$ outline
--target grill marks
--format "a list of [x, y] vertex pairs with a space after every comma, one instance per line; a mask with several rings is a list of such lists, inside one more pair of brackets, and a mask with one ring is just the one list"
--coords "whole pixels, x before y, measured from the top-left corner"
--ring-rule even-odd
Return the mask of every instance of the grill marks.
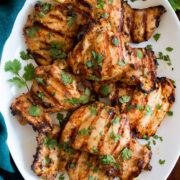
[[[80, 149], [88, 152], [94, 154], [106, 155], [109, 154], [117, 154], [130, 142], [131, 136], [129, 125], [125, 115], [120, 115], [112, 108], [103, 103], [97, 102], [93, 104], [81, 107], [72, 114], [62, 133], [61, 142], [66, 142], [70, 140], [72, 143], [72, 147], [76, 149]], [[97, 111], [97, 115], [93, 115], [92, 112], [95, 107]], [[120, 120], [113, 124], [116, 117], [120, 117]], [[116, 135], [120, 136], [115, 141]]]
[[141, 42], [146, 41], [150, 38], [154, 31], [159, 25], [159, 23], [163, 14], [167, 11], [165, 9], [163, 6], [159, 6], [151, 7], [144, 9], [133, 9], [126, 3], [128, 2], [123, 2], [122, 5], [122, 9], [124, 9], [123, 18], [123, 26], [122, 31], [123, 35], [126, 39], [126, 41], [131, 42], [131, 41], [134, 42], [138, 43]]
[[[94, 76], [93, 78], [92, 75], [97, 77], [101, 80], [119, 80], [128, 84], [133, 85], [139, 85], [142, 90], [147, 93], [151, 92], [154, 88], [155, 81], [156, 75], [156, 70], [154, 58], [154, 55], [152, 51], [148, 51], [144, 48], [140, 49], [141, 48], [132, 48], [126, 43], [125, 43], [121, 33], [116, 33], [115, 36], [109, 25], [106, 21], [101, 21], [101, 24], [91, 26], [91, 28], [82, 41], [78, 43], [78, 44], [68, 56], [68, 63], [71, 67], [74, 73], [83, 77], [87, 79], [94, 80]], [[96, 52], [96, 55], [100, 53], [103, 57], [102, 64], [97, 63], [92, 57], [91, 52], [92, 50]], [[90, 61], [96, 63], [96, 67], [90, 67], [86, 64]], [[113, 43], [116, 39], [116, 44]], [[125, 64], [121, 65], [122, 61]]]
[[[137, 137], [142, 138], [143, 135], [152, 136], [156, 133], [157, 129], [163, 120], [165, 116], [167, 111], [169, 111], [175, 100], [175, 91], [174, 86], [171, 80], [167, 78], [163, 77], [161, 78], [157, 78], [156, 85], [156, 89], [151, 92], [152, 93], [146, 94], [144, 93], [136, 87], [132, 86], [128, 86], [124, 84], [118, 82], [114, 83], [106, 82], [103, 83], [99, 86], [105, 86], [103, 85], [109, 84], [111, 93], [109, 97], [113, 105], [118, 105], [121, 113], [126, 113], [128, 119], [130, 123], [132, 129], [137, 133]], [[127, 96], [131, 97], [130, 101], [126, 103], [121, 103], [119, 102], [119, 98], [124, 95], [128, 95]], [[147, 110], [146, 106], [148, 106], [152, 109], [152, 113], [149, 114], [151, 115], [147, 115], [148, 110]], [[99, 92], [100, 87], [94, 90], [97, 92], [98, 94]], [[128, 111], [128, 106], [130, 106], [130, 108]], [[171, 99], [173, 101], [168, 101]], [[159, 108], [157, 107], [160, 106]]]
[[[46, 133], [52, 130], [53, 128], [51, 120], [49, 114], [45, 113], [44, 114], [44, 109], [36, 104], [33, 100], [30, 94], [28, 93], [27, 93], [20, 96], [14, 100], [10, 108], [11, 108], [12, 114], [15, 115], [17, 114], [19, 116], [19, 120], [23, 122], [27, 122], [28, 124], [32, 125], [33, 129], [36, 131]], [[40, 114], [37, 116], [31, 116], [29, 112], [29, 110], [31, 106], [38, 106], [36, 107], [40, 108]]]
[[[85, 96], [88, 101], [91, 95], [85, 95], [85, 93], [86, 85], [90, 84], [82, 79], [81, 79], [74, 76], [69, 73], [62, 70], [56, 65], [51, 65], [49, 66], [45, 66], [37, 67], [35, 73], [35, 79], [31, 88], [31, 93], [36, 102], [41, 105], [44, 106], [46, 112], [56, 112], [73, 109], [77, 108], [81, 103], [80, 100], [80, 96]], [[64, 74], [68, 77], [73, 79], [74, 80], [70, 83], [64, 84], [63, 80], [62, 79], [62, 74]], [[71, 98], [75, 98], [80, 102], [78, 103], [72, 104], [69, 102], [64, 102], [64, 99], [73, 99]], [[44, 98], [42, 99], [38, 97], [39, 92], [44, 93]], [[42, 79], [44, 83], [39, 82], [38, 83], [36, 78], [40, 78]], [[78, 83], [80, 82], [82, 87], [79, 91], [78, 87]]]
[[[39, 14], [41, 11], [41, 5], [36, 3], [33, 15], [29, 15], [28, 18], [26, 25], [24, 28], [24, 33], [27, 45], [28, 45], [29, 50], [30, 54], [34, 57], [38, 65], [49, 65], [53, 63], [53, 61], [57, 59], [60, 60], [60, 59], [53, 56], [50, 52], [51, 45], [49, 43], [53, 41], [64, 42], [64, 46], [62, 47], [62, 51], [66, 53], [67, 53], [75, 46], [76, 42], [76, 38], [79, 30], [79, 26], [82, 26], [88, 24], [91, 20], [87, 14], [78, 10], [78, 8], [74, 7], [70, 10], [67, 9], [68, 4], [63, 4], [51, 6], [50, 12], [46, 14], [41, 18], [40, 19]], [[76, 17], [74, 24], [71, 25], [73, 26], [68, 26], [68, 22], [72, 17]], [[33, 37], [29, 36], [28, 31], [32, 29], [34, 33]]]

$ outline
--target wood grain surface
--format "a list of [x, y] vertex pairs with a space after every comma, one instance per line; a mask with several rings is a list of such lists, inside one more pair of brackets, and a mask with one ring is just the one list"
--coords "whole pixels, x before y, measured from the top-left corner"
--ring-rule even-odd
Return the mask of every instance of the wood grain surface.
[[[179, 159], [176, 164], [176, 165], [173, 170], [169, 176], [167, 180], [180, 180], [180, 157]], [[180, 21], [180, 11], [177, 12], [177, 14]]]

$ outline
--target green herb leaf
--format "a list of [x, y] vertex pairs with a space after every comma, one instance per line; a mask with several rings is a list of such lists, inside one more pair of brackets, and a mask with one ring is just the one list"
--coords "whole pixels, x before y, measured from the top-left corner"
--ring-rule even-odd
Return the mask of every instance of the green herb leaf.
[[153, 36], [153, 37], [155, 41], [158, 41], [160, 37], [160, 34], [158, 33]]
[[93, 180], [93, 176], [91, 176], [87, 179], [89, 180]]
[[170, 52], [174, 50], [172, 49], [174, 48], [168, 47], [167, 46], [166, 51]]
[[140, 59], [142, 59], [143, 55], [139, 50], [136, 50], [136, 56]]
[[71, 5], [69, 5], [66, 7], [70, 10], [74, 7]]
[[113, 44], [116, 46], [118, 46], [120, 43], [118, 39], [116, 38], [118, 37], [114, 37], [113, 40]]
[[98, 170], [98, 166], [95, 166], [94, 170], [93, 168], [93, 172], [97, 172]]
[[17, 84], [18, 88], [21, 88], [25, 86], [26, 84], [24, 80], [18, 77], [14, 77], [14, 78], [7, 80], [10, 82]]
[[101, 136], [104, 135], [104, 131], [101, 131], [100, 134]]
[[44, 84], [42, 85], [46, 85], [43, 79], [38, 77], [36, 77], [36, 81], [39, 83]]
[[70, 27], [75, 23], [76, 19], [76, 17], [72, 17], [68, 22], [67, 25]]
[[95, 148], [97, 147], [93, 147], [93, 152], [95, 153], [99, 153], [99, 151]]
[[121, 60], [121, 62], [120, 60], [117, 64], [121, 67], [125, 66], [127, 63], [128, 62], [125, 62]]
[[38, 97], [43, 100], [44, 99], [44, 95], [41, 91], [41, 93], [38, 93]]
[[122, 136], [116, 134], [112, 131], [110, 134], [110, 138], [114, 140], [115, 142], [115, 143], [120, 139], [122, 139]]
[[86, 88], [85, 91], [85, 95], [89, 96], [91, 93], [90, 89], [88, 88]]
[[74, 79], [73, 77], [72, 77], [68, 74], [63, 72], [61, 75], [61, 78], [62, 80], [65, 85], [68, 84], [72, 84], [72, 83]]
[[137, 110], [142, 111], [143, 109], [144, 108], [140, 105], [137, 105], [136, 109], [139, 109]]
[[50, 161], [49, 157], [45, 157], [47, 158], [44, 158], [43, 162], [45, 163], [43, 164], [48, 164]]
[[55, 96], [56, 92], [52, 92], [51, 95], [54, 96]]
[[145, 107], [146, 111], [143, 113], [146, 115], [154, 115], [154, 113], [151, 106], [147, 105]]
[[169, 0], [170, 3], [174, 10], [174, 11], [179, 10], [180, 10], [180, 2], [177, 0]]
[[91, 114], [94, 116], [97, 115], [97, 109], [93, 107], [91, 110]]
[[80, 96], [80, 100], [82, 104], [86, 104], [89, 100], [90, 99], [85, 96]]
[[161, 160], [160, 158], [159, 163], [159, 164], [163, 165], [165, 162], [165, 160]]
[[152, 45], [147, 45], [146, 48], [148, 50], [152, 50]]
[[43, 142], [44, 146], [48, 147], [49, 149], [53, 148], [53, 147], [58, 145], [58, 143], [56, 139], [48, 138], [50, 137], [44, 137]]
[[110, 121], [110, 124], [114, 125], [118, 123], [120, 121], [120, 117], [116, 116], [113, 120]]
[[128, 105], [126, 109], [127, 111], [131, 111], [132, 109], [132, 105]]
[[127, 159], [130, 159], [132, 156], [132, 151], [126, 147], [125, 147], [121, 153], [120, 156], [121, 157], [123, 161]]
[[95, 65], [94, 61], [87, 61], [86, 65], [87, 65], [88, 68], [91, 68], [95, 66]]
[[107, 95], [110, 94], [110, 86], [108, 85], [104, 85], [106, 86], [102, 86], [100, 89], [100, 93], [103, 95]]
[[124, 95], [120, 97], [119, 100], [120, 103], [126, 103], [130, 101], [130, 96]]
[[109, 0], [108, 3], [108, 5], [111, 5], [113, 1], [114, 0]]
[[89, 74], [89, 77], [92, 79], [90, 80], [99, 81], [101, 80], [97, 77], [91, 74]]
[[20, 64], [19, 60], [15, 59], [13, 61], [9, 61], [5, 63], [5, 72], [12, 72], [14, 74], [18, 75], [21, 68], [21, 62]]
[[159, 104], [158, 104], [155, 106], [157, 107], [155, 108], [160, 110], [161, 109], [161, 105]]
[[65, 179], [64, 174], [62, 174], [59, 176], [59, 180], [64, 180]]
[[143, 139], [148, 140], [150, 139], [147, 135], [143, 135]]
[[87, 136], [90, 131], [89, 128], [87, 131], [84, 127], [83, 129], [78, 131], [78, 135], [80, 135]]
[[31, 106], [29, 109], [29, 114], [32, 116], [38, 116], [40, 113], [40, 108], [36, 106]]
[[168, 111], [166, 114], [169, 116], [173, 116], [173, 112], [172, 111]]
[[25, 51], [21, 51], [20, 54], [21, 59], [26, 60], [32, 59], [32, 58], [29, 54], [24, 52]]
[[43, 18], [45, 14], [42, 12], [41, 12], [37, 15], [41, 18]]
[[51, 47], [55, 48], [60, 50], [60, 48], [61, 50], [64, 45], [64, 42], [55, 41], [51, 41], [50, 43]]
[[116, 161], [112, 155], [106, 155], [104, 156], [99, 156], [100, 161], [102, 165], [110, 165], [110, 163], [116, 163]]
[[94, 59], [96, 59], [96, 54], [93, 50], [91, 52], [93, 60]]
[[23, 75], [23, 77], [26, 81], [31, 80], [35, 79], [34, 78], [34, 73], [35, 69], [32, 63], [29, 64], [28, 64], [24, 67], [24, 71], [25, 71]]

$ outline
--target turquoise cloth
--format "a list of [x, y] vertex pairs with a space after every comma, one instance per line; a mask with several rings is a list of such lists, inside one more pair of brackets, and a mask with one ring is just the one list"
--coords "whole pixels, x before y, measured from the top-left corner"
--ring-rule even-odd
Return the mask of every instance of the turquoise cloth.
[[[5, 42], [10, 34], [11, 33], [14, 22], [18, 13], [21, 9], [25, 1], [26, 0], [0, 0], [0, 58], [1, 56], [3, 47]], [[11, 164], [10, 160], [10, 156], [8, 148], [6, 143], [7, 137], [7, 131], [5, 123], [1, 113], [0, 114], [0, 168], [10, 172], [14, 172], [14, 170]], [[0, 180], [2, 179], [0, 176]]]

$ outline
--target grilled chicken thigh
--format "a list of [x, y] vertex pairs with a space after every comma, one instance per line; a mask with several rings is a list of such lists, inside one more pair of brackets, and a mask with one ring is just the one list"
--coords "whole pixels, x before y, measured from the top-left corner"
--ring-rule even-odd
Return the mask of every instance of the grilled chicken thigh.
[[88, 153], [75, 150], [71, 147], [70, 142], [58, 144], [58, 140], [60, 133], [60, 128], [55, 124], [53, 131], [47, 135], [40, 133], [37, 138], [37, 144], [36, 152], [32, 166], [32, 169], [37, 175], [49, 180], [54, 179], [57, 177], [58, 172], [66, 172], [69, 176], [70, 180], [89, 180], [89, 178], [97, 178], [100, 180], [110, 180], [114, 178], [114, 177], [118, 177], [123, 180], [132, 179], [140, 174], [141, 170], [149, 170], [152, 168], [149, 164], [151, 157], [151, 152], [146, 146], [142, 146], [138, 141], [133, 138], [130, 142], [127, 147], [123, 149], [119, 155], [119, 159], [115, 159], [112, 155], [101, 156], [93, 155]]
[[86, 179], [88, 180], [90, 176], [96, 177], [100, 180], [109, 180], [113, 178], [111, 178], [106, 176], [105, 172], [104, 172], [98, 168], [99, 164], [99, 163], [96, 156], [88, 154], [89, 153], [72, 150], [72, 148], [68, 146], [68, 143], [61, 144], [57, 144], [60, 131], [60, 130], [59, 126], [55, 125], [55, 127], [53, 131], [46, 136], [45, 134], [40, 133], [37, 138], [37, 145], [36, 152], [32, 166], [32, 169], [36, 175], [40, 176], [43, 178], [50, 180], [54, 180], [58, 173], [59, 172], [67, 172], [69, 176], [70, 180], [75, 180]]
[[47, 65], [51, 64], [56, 60], [65, 59], [69, 51], [73, 48], [77, 41], [77, 37], [80, 32], [82, 27], [90, 22], [91, 20], [87, 14], [82, 12], [76, 7], [69, 7], [68, 4], [50, 5], [52, 4], [38, 2], [35, 6], [33, 14], [28, 16], [28, 20], [24, 28], [24, 33], [27, 45], [30, 53], [36, 61], [38, 65]]
[[87, 79], [97, 81], [97, 82], [105, 80], [119, 80], [126, 83], [130, 85], [137, 85], [145, 92], [150, 93], [154, 88], [156, 75], [156, 71], [154, 53], [150, 50], [145, 49], [147, 48], [132, 48], [126, 43], [122, 37], [121, 33], [116, 33], [116, 34], [112, 31], [111, 27], [107, 21], [102, 21], [101, 24], [92, 24], [90, 29], [82, 41], [80, 41], [70, 54], [69, 52], [68, 63], [72, 69], [73, 73]]
[[13, 115], [18, 115], [20, 123], [22, 124], [27, 123], [31, 125], [32, 125], [33, 129], [39, 131], [37, 132], [41, 132], [45, 133], [51, 131], [53, 128], [52, 123], [50, 117], [48, 113], [44, 113], [44, 109], [40, 106], [39, 106], [35, 103], [30, 95], [30, 93], [27, 93], [20, 96], [14, 100], [11, 106], [11, 110]]
[[[69, 3], [73, 5], [73, 7], [78, 7], [83, 12], [87, 12], [91, 17], [97, 21], [98, 21], [102, 18], [103, 18], [107, 19], [110, 24], [112, 25], [115, 30], [119, 32], [121, 31], [124, 37], [125, 39], [126, 37], [126, 42], [137, 42], [137, 43], [141, 42], [146, 41], [150, 38], [154, 31], [159, 25], [162, 16], [166, 11], [164, 7], [163, 6], [159, 6], [151, 7], [143, 9], [134, 9], [129, 6], [126, 1], [120, 0], [115, 0], [111, 1], [107, 0], [89, 0], [85, 1], [85, 0], [81, 1], [71, 0], [66, 0], [62, 3]], [[55, 0], [59, 2], [61, 1], [57, 0]]]
[[46, 112], [56, 112], [74, 109], [80, 106], [80, 105], [88, 103], [91, 97], [91, 84], [87, 81], [73, 75], [61, 69], [59, 66], [55, 65], [50, 65], [48, 66], [41, 66], [36, 68], [35, 73], [35, 78], [30, 92], [34, 100], [44, 108]]
[[93, 154], [106, 155], [110, 154], [113, 155], [117, 155], [129, 142], [131, 138], [131, 133], [128, 120], [124, 114], [120, 114], [113, 108], [104, 104], [104, 103], [97, 102], [90, 105], [83, 106], [74, 112], [71, 116], [62, 133], [61, 140], [60, 142], [66, 142], [71, 141], [72, 147], [78, 150], [86, 151]]
[[[125, 84], [118, 82], [115, 83], [103, 82], [99, 84], [95, 83], [94, 86], [95, 91], [103, 96], [107, 96], [108, 95], [113, 105], [118, 105], [120, 109], [121, 113], [126, 113], [128, 119], [130, 123], [132, 129], [136, 131], [138, 137], [142, 139], [143, 135], [152, 136], [156, 133], [158, 127], [159, 127], [165, 116], [175, 101], [175, 91], [174, 86], [171, 80], [167, 78], [163, 77], [161, 78], [157, 78], [155, 90], [148, 94], [144, 93], [134, 86], [129, 86]], [[103, 91], [104, 88], [107, 91]]]

